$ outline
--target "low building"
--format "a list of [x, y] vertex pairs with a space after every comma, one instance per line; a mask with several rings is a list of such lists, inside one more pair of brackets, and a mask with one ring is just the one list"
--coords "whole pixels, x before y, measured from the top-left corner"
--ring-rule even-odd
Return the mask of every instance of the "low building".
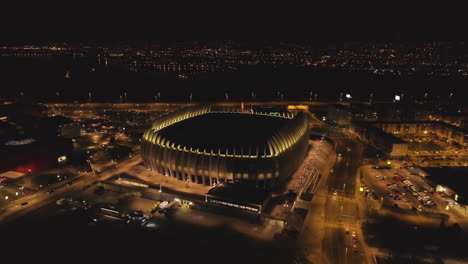
[[359, 136], [370, 144], [392, 157], [402, 157], [408, 155], [408, 143], [392, 134], [386, 132], [371, 123], [365, 122], [353, 121], [351, 124], [351, 130]]
[[345, 126], [350, 124], [352, 117], [352, 110], [349, 106], [338, 104], [333, 104], [328, 106], [327, 119], [331, 122], [335, 123], [340, 126]]
[[466, 167], [437, 167], [435, 168], [422, 168], [426, 172], [426, 176], [424, 178], [426, 182], [438, 192], [442, 193], [449, 197], [453, 198], [457, 203], [461, 204], [468, 205], [468, 181], [466, 175], [467, 171]]
[[387, 132], [395, 135], [399, 135], [399, 134], [407, 136], [407, 135], [426, 136], [434, 135], [442, 139], [452, 143], [456, 143], [462, 146], [468, 146], [468, 129], [452, 125], [442, 121], [415, 121], [413, 122], [376, 122], [372, 124]]
[[68, 154], [72, 152], [73, 148], [72, 140], [63, 133], [62, 129], [65, 124], [69, 124], [71, 120], [64, 117], [49, 117], [45, 116], [46, 108], [41, 105], [34, 106], [10, 104], [12, 105], [1, 105], [0, 110], [0, 172], [10, 171], [14, 171], [22, 173], [28, 173], [43, 169], [48, 168], [62, 162], [66, 161]]
[[260, 213], [264, 208], [270, 197], [269, 192], [264, 189], [260, 189], [246, 184], [242, 184], [220, 183], [208, 191], [205, 201], [211, 203], [245, 210], [253, 212]]

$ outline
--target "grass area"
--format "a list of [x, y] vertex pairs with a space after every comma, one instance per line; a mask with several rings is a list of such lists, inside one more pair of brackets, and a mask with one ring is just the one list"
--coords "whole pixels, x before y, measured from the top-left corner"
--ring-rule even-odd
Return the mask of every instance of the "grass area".
[[442, 260], [438, 260], [431, 258], [430, 260], [426, 259], [422, 259], [417, 257], [412, 256], [406, 257], [397, 256], [394, 256], [390, 257], [378, 257], [376, 258], [377, 262], [377, 264], [443, 264]]
[[107, 153], [111, 158], [111, 159], [118, 160], [127, 156], [132, 153], [132, 149], [129, 147], [124, 146], [115, 144], [113, 145], [108, 145], [104, 148]]
[[[448, 220], [449, 216], [447, 214], [436, 212], [427, 211], [427, 210], [421, 212], [417, 212], [410, 210], [400, 208], [396, 208], [392, 206], [389, 205], [384, 207], [386, 209], [393, 212], [397, 214], [406, 215], [420, 216], [438, 220], [439, 221], [444, 221]], [[374, 213], [373, 216], [379, 216], [378, 213]]]
[[408, 149], [411, 151], [440, 151], [445, 150], [443, 149], [445, 148], [438, 144], [433, 141], [423, 141], [421, 142], [417, 141], [416, 141], [409, 142], [408, 147]]
[[371, 160], [370, 161], [370, 163], [376, 163], [380, 161], [378, 160], [384, 160], [388, 159], [388, 155], [380, 150], [368, 144], [366, 144], [363, 153], [363, 158]]
[[305, 219], [307, 215], [308, 211], [307, 209], [301, 208], [296, 208], [294, 209], [294, 213], [295, 213], [301, 216], [302, 219]]
[[311, 201], [314, 195], [311, 193], [305, 192], [301, 194], [300, 199], [306, 201]]
[[104, 192], [101, 194], [97, 194], [93, 191], [100, 185], [98, 184], [93, 184], [81, 192], [73, 196], [81, 198], [82, 199], [91, 201], [96, 204], [103, 205], [113, 204], [114, 205], [119, 204], [123, 198], [127, 196], [138, 195], [138, 191], [133, 191], [124, 187], [120, 188], [120, 186], [107, 184], [101, 184], [104, 188]]
[[61, 181], [62, 180], [70, 178], [76, 175], [66, 174], [40, 174], [42, 175], [37, 175], [32, 178], [32, 183], [36, 185], [41, 185], [45, 186], [49, 184], [53, 184]]
[[460, 246], [468, 243], [467, 230], [462, 230], [458, 224], [448, 225], [442, 219], [439, 227], [416, 226], [402, 221], [393, 217], [378, 216], [371, 221], [363, 223], [362, 227], [364, 232], [366, 241], [370, 246], [384, 249], [388, 249], [396, 253], [412, 255], [426, 255], [428, 253], [428, 247], [434, 253], [440, 256], [461, 257], [468, 257], [468, 253], [465, 248]]
[[[12, 201], [13, 201], [19, 198], [15, 193], [11, 193], [6, 191], [2, 189], [0, 189], [0, 206], [2, 207], [6, 205]], [[5, 199], [6, 196], [8, 196], [8, 200]]]

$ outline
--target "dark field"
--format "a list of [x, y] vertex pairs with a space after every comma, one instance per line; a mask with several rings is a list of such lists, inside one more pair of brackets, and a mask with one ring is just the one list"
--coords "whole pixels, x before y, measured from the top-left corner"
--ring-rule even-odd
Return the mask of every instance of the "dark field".
[[165, 263], [270, 263], [274, 264], [303, 263], [307, 262], [294, 262], [298, 257], [295, 247], [295, 243], [286, 243], [282, 241], [259, 241], [235, 232], [226, 227], [216, 228], [205, 228], [188, 224], [184, 224], [168, 220], [161, 222], [159, 231], [148, 231], [130, 227], [122, 222], [116, 221], [99, 222], [97, 226], [92, 227], [87, 224], [93, 221], [87, 214], [78, 211], [58, 213], [59, 206], [52, 204], [14, 222], [0, 227], [0, 233], [3, 241], [9, 241], [1, 248], [6, 251], [13, 251], [24, 259], [39, 261], [53, 259], [72, 258], [76, 261], [84, 261], [92, 263], [108, 263], [112, 261], [130, 261], [134, 263], [142, 261], [147, 261]]
[[[2, 90], [2, 95], [11, 98], [23, 92], [25, 96], [31, 96], [40, 101], [53, 102], [68, 102], [88, 100], [89, 92], [92, 92], [92, 101], [109, 102], [118, 102], [125, 91], [129, 102], [152, 102], [156, 94], [160, 92], [161, 102], [188, 101], [191, 92], [193, 96], [193, 101], [225, 101], [225, 92], [229, 92], [229, 101], [251, 101], [251, 92], [255, 92], [257, 101], [279, 100], [278, 92], [283, 93], [283, 100], [310, 100], [310, 92], [318, 93], [317, 100], [338, 100], [341, 92], [351, 93], [354, 100], [368, 100], [372, 91], [374, 100], [392, 100], [395, 94], [405, 93], [405, 98], [417, 97], [421, 98], [428, 92], [428, 98], [439, 101], [447, 98], [450, 92], [456, 94], [453, 99], [462, 101], [468, 94], [466, 87], [468, 79], [460, 77], [433, 77], [424, 75], [400, 76], [379, 76], [368, 73], [323, 70], [310, 68], [301, 68], [283, 65], [273, 66], [242, 67], [233, 72], [204, 73], [194, 80], [180, 80], [177, 73], [139, 72], [129, 72], [127, 66], [117, 65], [108, 66], [96, 65], [93, 60], [62, 57], [54, 57], [46, 59], [20, 58], [0, 58], [0, 70], [2, 78], [2, 86], [8, 88]], [[71, 78], [65, 79], [66, 72], [70, 70]], [[93, 67], [97, 70], [91, 73]]]

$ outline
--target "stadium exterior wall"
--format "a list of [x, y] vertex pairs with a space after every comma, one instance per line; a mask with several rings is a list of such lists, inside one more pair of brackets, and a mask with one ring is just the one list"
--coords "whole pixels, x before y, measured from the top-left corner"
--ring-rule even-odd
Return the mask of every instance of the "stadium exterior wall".
[[188, 181], [208, 185], [214, 185], [221, 182], [237, 182], [248, 183], [260, 188], [270, 189], [275, 186], [284, 184], [301, 163], [307, 150], [308, 134], [308, 127], [307, 118], [304, 113], [293, 114], [288, 112], [275, 117], [289, 119], [288, 123], [278, 130], [268, 141], [268, 149], [252, 151], [248, 153], [236, 153], [231, 150], [206, 151], [178, 145], [163, 138], [157, 131], [173, 124], [192, 117], [209, 113], [217, 113], [233, 115], [245, 114], [264, 115], [271, 116], [267, 113], [258, 113], [242, 111], [218, 109], [207, 106], [187, 108], [169, 115], [155, 123], [152, 128], [147, 130], [143, 135], [141, 151], [145, 166], [164, 175], [172, 177], [182, 181]]

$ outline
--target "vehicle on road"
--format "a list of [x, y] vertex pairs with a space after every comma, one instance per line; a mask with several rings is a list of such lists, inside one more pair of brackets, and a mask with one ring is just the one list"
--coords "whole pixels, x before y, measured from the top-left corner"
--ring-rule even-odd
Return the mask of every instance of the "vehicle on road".
[[0, 178], [0, 182], [6, 182], [4, 183], [9, 182], [12, 180], [12, 179], [8, 177], [3, 176], [1, 177]]
[[54, 190], [56, 189], [50, 189], [50, 190], [46, 192], [49, 194], [50, 194], [56, 191]]
[[21, 206], [24, 206], [28, 204], [28, 202], [23, 202], [22, 201]]

